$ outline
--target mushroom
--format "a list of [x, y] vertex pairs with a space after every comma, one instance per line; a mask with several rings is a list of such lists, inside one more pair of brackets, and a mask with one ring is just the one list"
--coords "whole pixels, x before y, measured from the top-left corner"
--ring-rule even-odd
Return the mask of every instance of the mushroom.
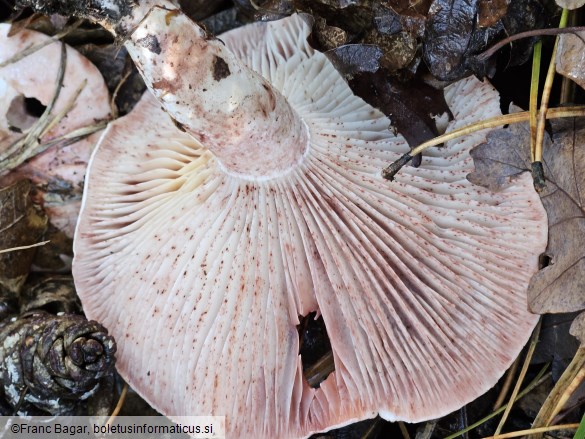
[[[386, 420], [422, 421], [445, 415], [482, 394], [494, 385], [525, 344], [538, 318], [527, 310], [526, 289], [547, 239], [546, 215], [528, 175], [520, 175], [499, 193], [471, 184], [465, 177], [474, 168], [469, 149], [485, 140], [485, 133], [472, 134], [426, 154], [419, 168], [405, 167], [392, 184], [382, 178], [380, 168], [410, 150], [404, 139], [389, 130], [390, 120], [354, 94], [323, 54], [314, 51], [306, 41], [312, 27], [301, 14], [271, 23], [255, 23], [211, 39], [180, 11], [154, 7], [125, 42], [155, 97], [148, 92], [130, 114], [110, 124], [92, 158], [75, 240], [74, 277], [87, 317], [102, 322], [117, 339], [119, 373], [155, 408], [167, 416], [227, 415], [228, 438], [299, 438], [380, 414]], [[311, 388], [303, 376], [296, 325], [311, 311], [325, 319], [336, 369], [316, 388]], [[498, 94], [489, 84], [467, 78], [447, 88], [445, 94], [455, 119], [450, 130], [500, 113]]]
[[[97, 137], [92, 135], [65, 146], [52, 146], [32, 158], [27, 155], [17, 161], [11, 147], [38, 119], [54, 97], [58, 83], [59, 61], [61, 57], [61, 43], [57, 41], [50, 42], [51, 37], [38, 32], [22, 29], [10, 36], [11, 24], [0, 24], [0, 63], [7, 63], [0, 70], [0, 125], [0, 162], [22, 163], [14, 169], [0, 168], [0, 186], [6, 186], [22, 178], [29, 178], [38, 186], [43, 186], [43, 203], [54, 225], [72, 238], [80, 206], [85, 170]], [[39, 139], [40, 143], [47, 143], [61, 136], [110, 117], [109, 94], [103, 78], [95, 66], [71, 47], [66, 47], [66, 65], [61, 88], [50, 115], [54, 116], [65, 110], [74, 97], [79, 88], [83, 87], [72, 109]], [[13, 62], [9, 61], [31, 47], [46, 44], [46, 46]]]

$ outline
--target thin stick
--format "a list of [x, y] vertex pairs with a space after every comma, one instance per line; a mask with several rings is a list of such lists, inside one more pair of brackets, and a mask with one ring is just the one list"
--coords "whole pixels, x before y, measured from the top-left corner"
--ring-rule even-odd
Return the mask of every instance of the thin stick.
[[510, 401], [507, 405], [503, 415], [495, 431], [495, 435], [499, 435], [507, 419], [520, 390], [520, 387], [525, 377], [537, 344], [540, 332], [541, 324], [541, 319], [539, 319], [538, 323], [533, 332], [528, 350], [519, 376], [510, 398]]
[[[519, 393], [514, 402], [519, 400], [529, 393], [535, 388], [550, 378], [551, 374], [550, 372], [545, 374], [546, 370], [547, 370], [549, 365], [548, 364], [543, 367], [539, 373], [534, 379], [523, 391]], [[458, 437], [474, 429], [496, 416], [504, 411], [507, 406], [507, 404], [497, 410], [493, 412], [464, 429], [450, 435], [443, 439], [453, 439]]]
[[16, 247], [6, 249], [2, 249], [0, 250], [0, 254], [16, 251], [29, 249], [42, 246], [45, 245], [50, 242], [50, 240], [46, 240], [46, 241], [39, 242], [34, 244]]
[[507, 372], [505, 380], [500, 393], [495, 403], [494, 402], [493, 410], [497, 410], [502, 406], [514, 379], [516, 372], [518, 368], [520, 358], [518, 357], [514, 362]]
[[[585, 347], [580, 347], [569, 365], [565, 370], [549, 394], [542, 406], [533, 423], [533, 427], [545, 427], [551, 424], [554, 418], [562, 408], [566, 400], [566, 396], [569, 395], [568, 391], [572, 391], [574, 382], [575, 383], [582, 379], [582, 371], [585, 366]], [[543, 436], [537, 434], [535, 439], [538, 439]]]
[[410, 436], [408, 431], [404, 423], [404, 422], [399, 421], [398, 424], [400, 430], [403, 438], [406, 439], [410, 439]]
[[[382, 171], [382, 176], [387, 179], [392, 180], [396, 173], [411, 160], [413, 156], [423, 151], [428, 148], [475, 132], [508, 124], [523, 122], [528, 121], [530, 117], [529, 112], [525, 111], [496, 117], [481, 121], [450, 132], [437, 137], [421, 144], [402, 156]], [[577, 117], [585, 116], [585, 106], [576, 106], [574, 107], [562, 107], [549, 109], [546, 115], [546, 119]]]
[[530, 429], [523, 430], [502, 434], [491, 436], [486, 437], [482, 439], [504, 439], [523, 436], [525, 435], [545, 433], [551, 431], [564, 430], [577, 429], [579, 426], [579, 424], [566, 424], [564, 425], [560, 425], [545, 427]]
[[116, 406], [113, 411], [106, 423], [107, 426], [111, 426], [121, 410], [125, 401], [129, 387], [127, 383], [124, 383], [119, 399]]
[[[544, 138], [546, 115], [548, 108], [552, 86], [555, 74], [555, 62], [556, 54], [558, 49], [559, 37], [557, 36], [553, 49], [541, 98], [540, 107], [537, 120], [536, 132], [536, 136], [533, 165], [533, 177], [535, 189], [539, 192], [545, 188], [545, 181], [542, 163], [542, 159]], [[564, 8], [562, 14], [560, 21], [559, 28], [565, 28], [568, 17], [568, 9]]]
[[531, 141], [530, 145], [531, 157], [531, 161], [535, 162], [535, 156], [537, 124], [538, 104], [538, 100], [539, 78], [540, 74], [541, 52], [542, 45], [541, 40], [534, 44], [533, 55], [533, 60], [531, 82], [529, 107], [530, 117], [530, 125]]

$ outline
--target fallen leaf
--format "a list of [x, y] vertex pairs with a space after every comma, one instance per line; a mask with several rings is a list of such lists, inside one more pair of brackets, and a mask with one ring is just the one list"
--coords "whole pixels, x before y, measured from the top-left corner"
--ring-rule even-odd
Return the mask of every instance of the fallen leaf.
[[558, 73], [565, 76], [579, 84], [583, 88], [585, 88], [585, 32], [581, 32], [574, 34], [565, 34], [560, 36], [557, 54], [556, 55], [556, 69]]
[[369, 72], [372, 73], [377, 71], [380, 67], [380, 60], [383, 54], [381, 49], [375, 45], [355, 44], [347, 44], [325, 52], [325, 54], [339, 72], [346, 77], [352, 77], [359, 73]]
[[412, 81], [406, 86], [402, 85], [396, 81], [392, 81], [382, 70], [374, 74], [363, 74], [350, 81], [350, 85], [355, 94], [359, 96], [371, 105], [377, 108], [389, 117], [396, 130], [405, 137], [410, 146], [413, 147], [430, 139], [437, 135], [437, 129], [431, 116], [450, 112], [444, 98], [443, 92], [419, 81]]
[[581, 345], [585, 346], [585, 313], [580, 313], [575, 319], [572, 324], [570, 329], [570, 333], [574, 336], [580, 341]]
[[[528, 292], [529, 304], [532, 311], [538, 313], [554, 313], [579, 311], [585, 308], [585, 125], [582, 120], [573, 119], [554, 121], [552, 143], [548, 141], [544, 147], [543, 161], [546, 179], [546, 189], [540, 194], [542, 202], [548, 214], [549, 228], [549, 242], [545, 253], [550, 259], [550, 263], [533, 276]], [[467, 177], [471, 182], [494, 189], [501, 188], [505, 182], [530, 168], [529, 139], [529, 130], [526, 124], [512, 126], [489, 133], [487, 142], [475, 148], [471, 153], [476, 166], [476, 171]]]
[[[34, 206], [30, 198], [31, 184], [28, 180], [22, 180], [0, 191], [0, 249], [4, 249], [30, 245], [41, 241], [47, 226], [48, 220], [44, 213]], [[37, 248], [30, 249], [22, 250], [0, 254], [0, 285], [15, 294], [19, 292], [27, 277]]]

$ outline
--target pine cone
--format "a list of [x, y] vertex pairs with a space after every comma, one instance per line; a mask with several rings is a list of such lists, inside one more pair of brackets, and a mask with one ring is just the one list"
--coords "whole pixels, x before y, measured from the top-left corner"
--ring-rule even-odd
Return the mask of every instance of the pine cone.
[[38, 408], [54, 415], [71, 414], [79, 400], [86, 400], [96, 392], [102, 379], [111, 378], [114, 369], [116, 345], [114, 339], [107, 335], [107, 330], [98, 323], [73, 314], [53, 315], [44, 312], [34, 311], [0, 323], [0, 340], [4, 340], [0, 346], [0, 378], [7, 402], [20, 413], [38, 414]]

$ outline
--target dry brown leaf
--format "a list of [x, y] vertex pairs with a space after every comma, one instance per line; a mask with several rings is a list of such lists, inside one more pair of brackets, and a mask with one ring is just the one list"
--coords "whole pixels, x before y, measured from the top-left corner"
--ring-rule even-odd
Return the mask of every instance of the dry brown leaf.
[[585, 346], [585, 312], [578, 315], [574, 320], [571, 326], [570, 331], [571, 335], [575, 336], [580, 342], [582, 346]]
[[[541, 194], [541, 199], [548, 215], [549, 225], [549, 242], [545, 253], [550, 259], [550, 263], [533, 277], [529, 290], [529, 306], [533, 312], [541, 313], [575, 312], [585, 308], [585, 124], [576, 120], [555, 121], [552, 145], [549, 141], [544, 147], [544, 163], [547, 187]], [[494, 131], [488, 135], [488, 141], [474, 149], [472, 153], [477, 170], [468, 176], [469, 181], [494, 189], [502, 187], [508, 179], [530, 169], [529, 132], [527, 125], [515, 125], [508, 128]]]
[[574, 81], [585, 89], [585, 32], [580, 32], [576, 34], [565, 34], [560, 36], [559, 44], [556, 59], [556, 69], [558, 73], [563, 75]]
[[[0, 249], [19, 247], [34, 244], [41, 240], [47, 226], [48, 219], [46, 215], [32, 204], [29, 194], [32, 186], [28, 180], [21, 180], [13, 185], [0, 190]], [[0, 286], [4, 287], [13, 293], [18, 293], [28, 275], [36, 248], [5, 253], [0, 255]]]

